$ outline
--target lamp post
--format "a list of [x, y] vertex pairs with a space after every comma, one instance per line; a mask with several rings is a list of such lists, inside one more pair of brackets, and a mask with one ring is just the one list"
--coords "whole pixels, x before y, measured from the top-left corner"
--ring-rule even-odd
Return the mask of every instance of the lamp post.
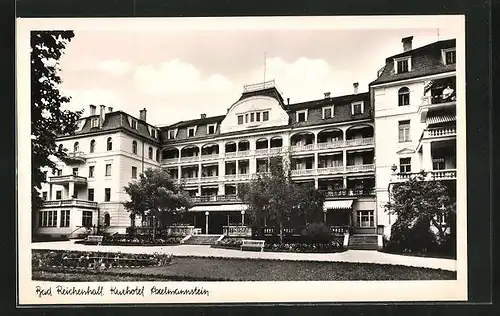
[[[391, 179], [388, 185], [388, 198], [389, 204], [391, 201], [391, 186], [393, 183], [393, 179], [396, 175], [397, 165], [395, 164], [394, 163], [391, 167], [392, 172], [391, 177]], [[391, 224], [391, 213], [389, 208], [388, 220], [389, 218], [389, 224]]]
[[244, 226], [244, 218], [245, 212], [243, 209], [241, 212], [241, 225]]
[[205, 234], [208, 234], [209, 218], [209, 212], [207, 211], [205, 212], [206, 220], [205, 227], [206, 229]]

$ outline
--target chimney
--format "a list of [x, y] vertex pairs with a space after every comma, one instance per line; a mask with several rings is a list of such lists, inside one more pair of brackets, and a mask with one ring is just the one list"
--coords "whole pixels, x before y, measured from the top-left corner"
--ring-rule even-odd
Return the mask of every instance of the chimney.
[[206, 118], [206, 114], [204, 113], [200, 115], [201, 119], [205, 119]]
[[290, 103], [290, 98], [287, 98], [287, 105], [291, 104]]
[[325, 99], [330, 98], [330, 92], [326, 92], [325, 91], [324, 96]]
[[354, 93], [355, 94], [359, 93], [358, 92], [359, 83], [358, 82], [354, 82], [356, 83], [353, 83]]
[[109, 113], [113, 112], [113, 107], [108, 107], [108, 111]]
[[90, 115], [95, 115], [96, 113], [96, 107], [95, 105], [91, 105], [89, 106], [90, 110]]
[[402, 39], [403, 47], [404, 52], [406, 52], [410, 50], [412, 50], [412, 42], [413, 36], [409, 36]]
[[105, 117], [105, 105], [100, 105], [100, 112], [99, 123], [99, 127], [102, 128], [104, 123]]
[[146, 117], [147, 111], [145, 107], [143, 110], [140, 110], [140, 120], [141, 120], [145, 122], [146, 122]]

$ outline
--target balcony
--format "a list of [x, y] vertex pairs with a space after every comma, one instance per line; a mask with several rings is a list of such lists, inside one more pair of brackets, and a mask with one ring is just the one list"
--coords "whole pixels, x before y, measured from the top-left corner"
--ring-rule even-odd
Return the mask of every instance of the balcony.
[[85, 163], [86, 160], [85, 153], [81, 151], [77, 151], [75, 152], [71, 152], [66, 154], [66, 156], [63, 160], [67, 163], [70, 164], [74, 163], [78, 164], [81, 163]]
[[374, 196], [375, 194], [375, 189], [373, 188], [362, 188], [360, 189], [347, 189], [325, 190], [320, 190], [324, 195], [326, 199], [331, 198], [343, 197], [362, 196]]
[[367, 172], [374, 171], [375, 169], [375, 165], [373, 164], [361, 164], [359, 165], [350, 165], [346, 166], [346, 172]]
[[314, 169], [300, 169], [296, 170], [291, 170], [291, 175], [294, 176], [301, 176], [314, 175], [316, 170]]
[[219, 158], [219, 154], [207, 154], [203, 155], [202, 153], [201, 158], [202, 161], [210, 160], [214, 160]]
[[190, 162], [197, 161], [199, 160], [199, 156], [183, 156], [185, 157], [181, 157], [180, 160], [182, 162]]
[[210, 195], [206, 196], [199, 196], [193, 197], [191, 198], [193, 202], [193, 203], [198, 204], [210, 203], [219, 202], [240, 202], [240, 200], [237, 195]]
[[454, 126], [452, 127], [447, 127], [429, 128], [424, 131], [424, 133], [423, 137], [426, 138], [435, 138], [451, 136], [456, 136], [456, 127]]
[[299, 145], [291, 146], [291, 151], [294, 152], [310, 151], [316, 149], [316, 144], [309, 144], [305, 145]]
[[321, 142], [316, 144], [316, 149], [320, 150], [325, 149], [337, 148], [341, 148], [345, 146], [345, 142], [343, 141], [335, 141], [333, 142]]
[[339, 166], [335, 167], [317, 168], [317, 173], [318, 175], [322, 175], [337, 174], [344, 173], [344, 167], [342, 166]]
[[179, 158], [169, 158], [167, 159], [163, 159], [162, 162], [164, 164], [174, 164], [179, 162]]
[[206, 177], [201, 177], [200, 182], [202, 183], [213, 182], [217, 182], [219, 178], [218, 176], [204, 176]]
[[57, 207], [78, 207], [93, 208], [97, 208], [98, 204], [97, 202], [84, 200], [74, 199], [69, 199], [65, 200], [44, 201], [43, 206], [44, 208]]
[[359, 146], [363, 146], [374, 145], [374, 138], [372, 137], [366, 137], [368, 138], [364, 138], [350, 139], [345, 141], [345, 147]]
[[64, 175], [60, 176], [53, 176], [49, 178], [49, 182], [53, 184], [57, 184], [62, 185], [67, 184], [71, 182], [78, 184], [87, 184], [87, 178], [85, 177], [73, 175]]
[[187, 184], [197, 183], [199, 182], [199, 178], [198, 177], [184, 178], [185, 177], [181, 178], [181, 181], [183, 181]]
[[[456, 169], [447, 169], [445, 170], [432, 170], [428, 172], [426, 177], [425, 180], [427, 181], [448, 180], [456, 180]], [[420, 173], [398, 173], [395, 178], [399, 181], [406, 181], [419, 174]]]

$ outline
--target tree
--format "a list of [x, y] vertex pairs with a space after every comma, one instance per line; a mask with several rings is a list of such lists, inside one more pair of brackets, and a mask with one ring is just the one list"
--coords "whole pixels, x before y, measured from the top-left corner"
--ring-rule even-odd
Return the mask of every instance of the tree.
[[[182, 184], [177, 184], [167, 171], [163, 169], [156, 169], [148, 168], [141, 174], [138, 180], [130, 182], [124, 189], [126, 193], [130, 195], [130, 200], [124, 203], [125, 208], [131, 212], [131, 218], [135, 217], [136, 215], [149, 216], [153, 219], [153, 238], [156, 238], [156, 227], [158, 224], [163, 225], [166, 221], [171, 222], [175, 221], [186, 211], [193, 206], [188, 193], [184, 189]], [[160, 224], [154, 220], [160, 218]]]
[[32, 150], [32, 211], [33, 217], [42, 204], [39, 192], [42, 183], [45, 179], [45, 175], [40, 168], [44, 167], [55, 168], [55, 164], [51, 157], [56, 157], [62, 160], [67, 156], [62, 147], [56, 145], [57, 136], [73, 134], [77, 127], [77, 123], [83, 111], [74, 112], [61, 109], [62, 105], [70, 101], [70, 97], [62, 95], [57, 87], [63, 82], [59, 75], [59, 61], [67, 45], [74, 36], [73, 31], [32, 31], [31, 36], [31, 128]]
[[[309, 216], [315, 212], [309, 212], [309, 207], [316, 203], [313, 198], [310, 202], [311, 193], [310, 189], [305, 189], [300, 187], [291, 180], [290, 170], [287, 164], [288, 160], [284, 160], [283, 157], [278, 156], [269, 158], [269, 172], [261, 174], [247, 185], [243, 185], [239, 187], [238, 194], [241, 200], [248, 205], [247, 213], [254, 226], [259, 226], [266, 217], [279, 231], [280, 242], [283, 242], [283, 231], [284, 225], [289, 223], [294, 220]], [[322, 209], [322, 202], [316, 202], [321, 204]]]
[[391, 230], [391, 236], [390, 245], [398, 248], [403, 251], [427, 251], [430, 246], [444, 242], [450, 236], [449, 223], [443, 224], [442, 218], [454, 219], [452, 201], [448, 187], [439, 181], [426, 181], [426, 172], [421, 172], [405, 182], [395, 184], [392, 190], [391, 201], [385, 206], [390, 214], [395, 214], [397, 218]]

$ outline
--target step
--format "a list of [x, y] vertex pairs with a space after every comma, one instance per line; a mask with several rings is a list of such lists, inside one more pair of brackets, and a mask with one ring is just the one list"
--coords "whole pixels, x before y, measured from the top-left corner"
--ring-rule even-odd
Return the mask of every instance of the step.
[[184, 244], [199, 245], [214, 245], [221, 236], [222, 235], [196, 235], [194, 236], [193, 236], [187, 240], [186, 240]]

